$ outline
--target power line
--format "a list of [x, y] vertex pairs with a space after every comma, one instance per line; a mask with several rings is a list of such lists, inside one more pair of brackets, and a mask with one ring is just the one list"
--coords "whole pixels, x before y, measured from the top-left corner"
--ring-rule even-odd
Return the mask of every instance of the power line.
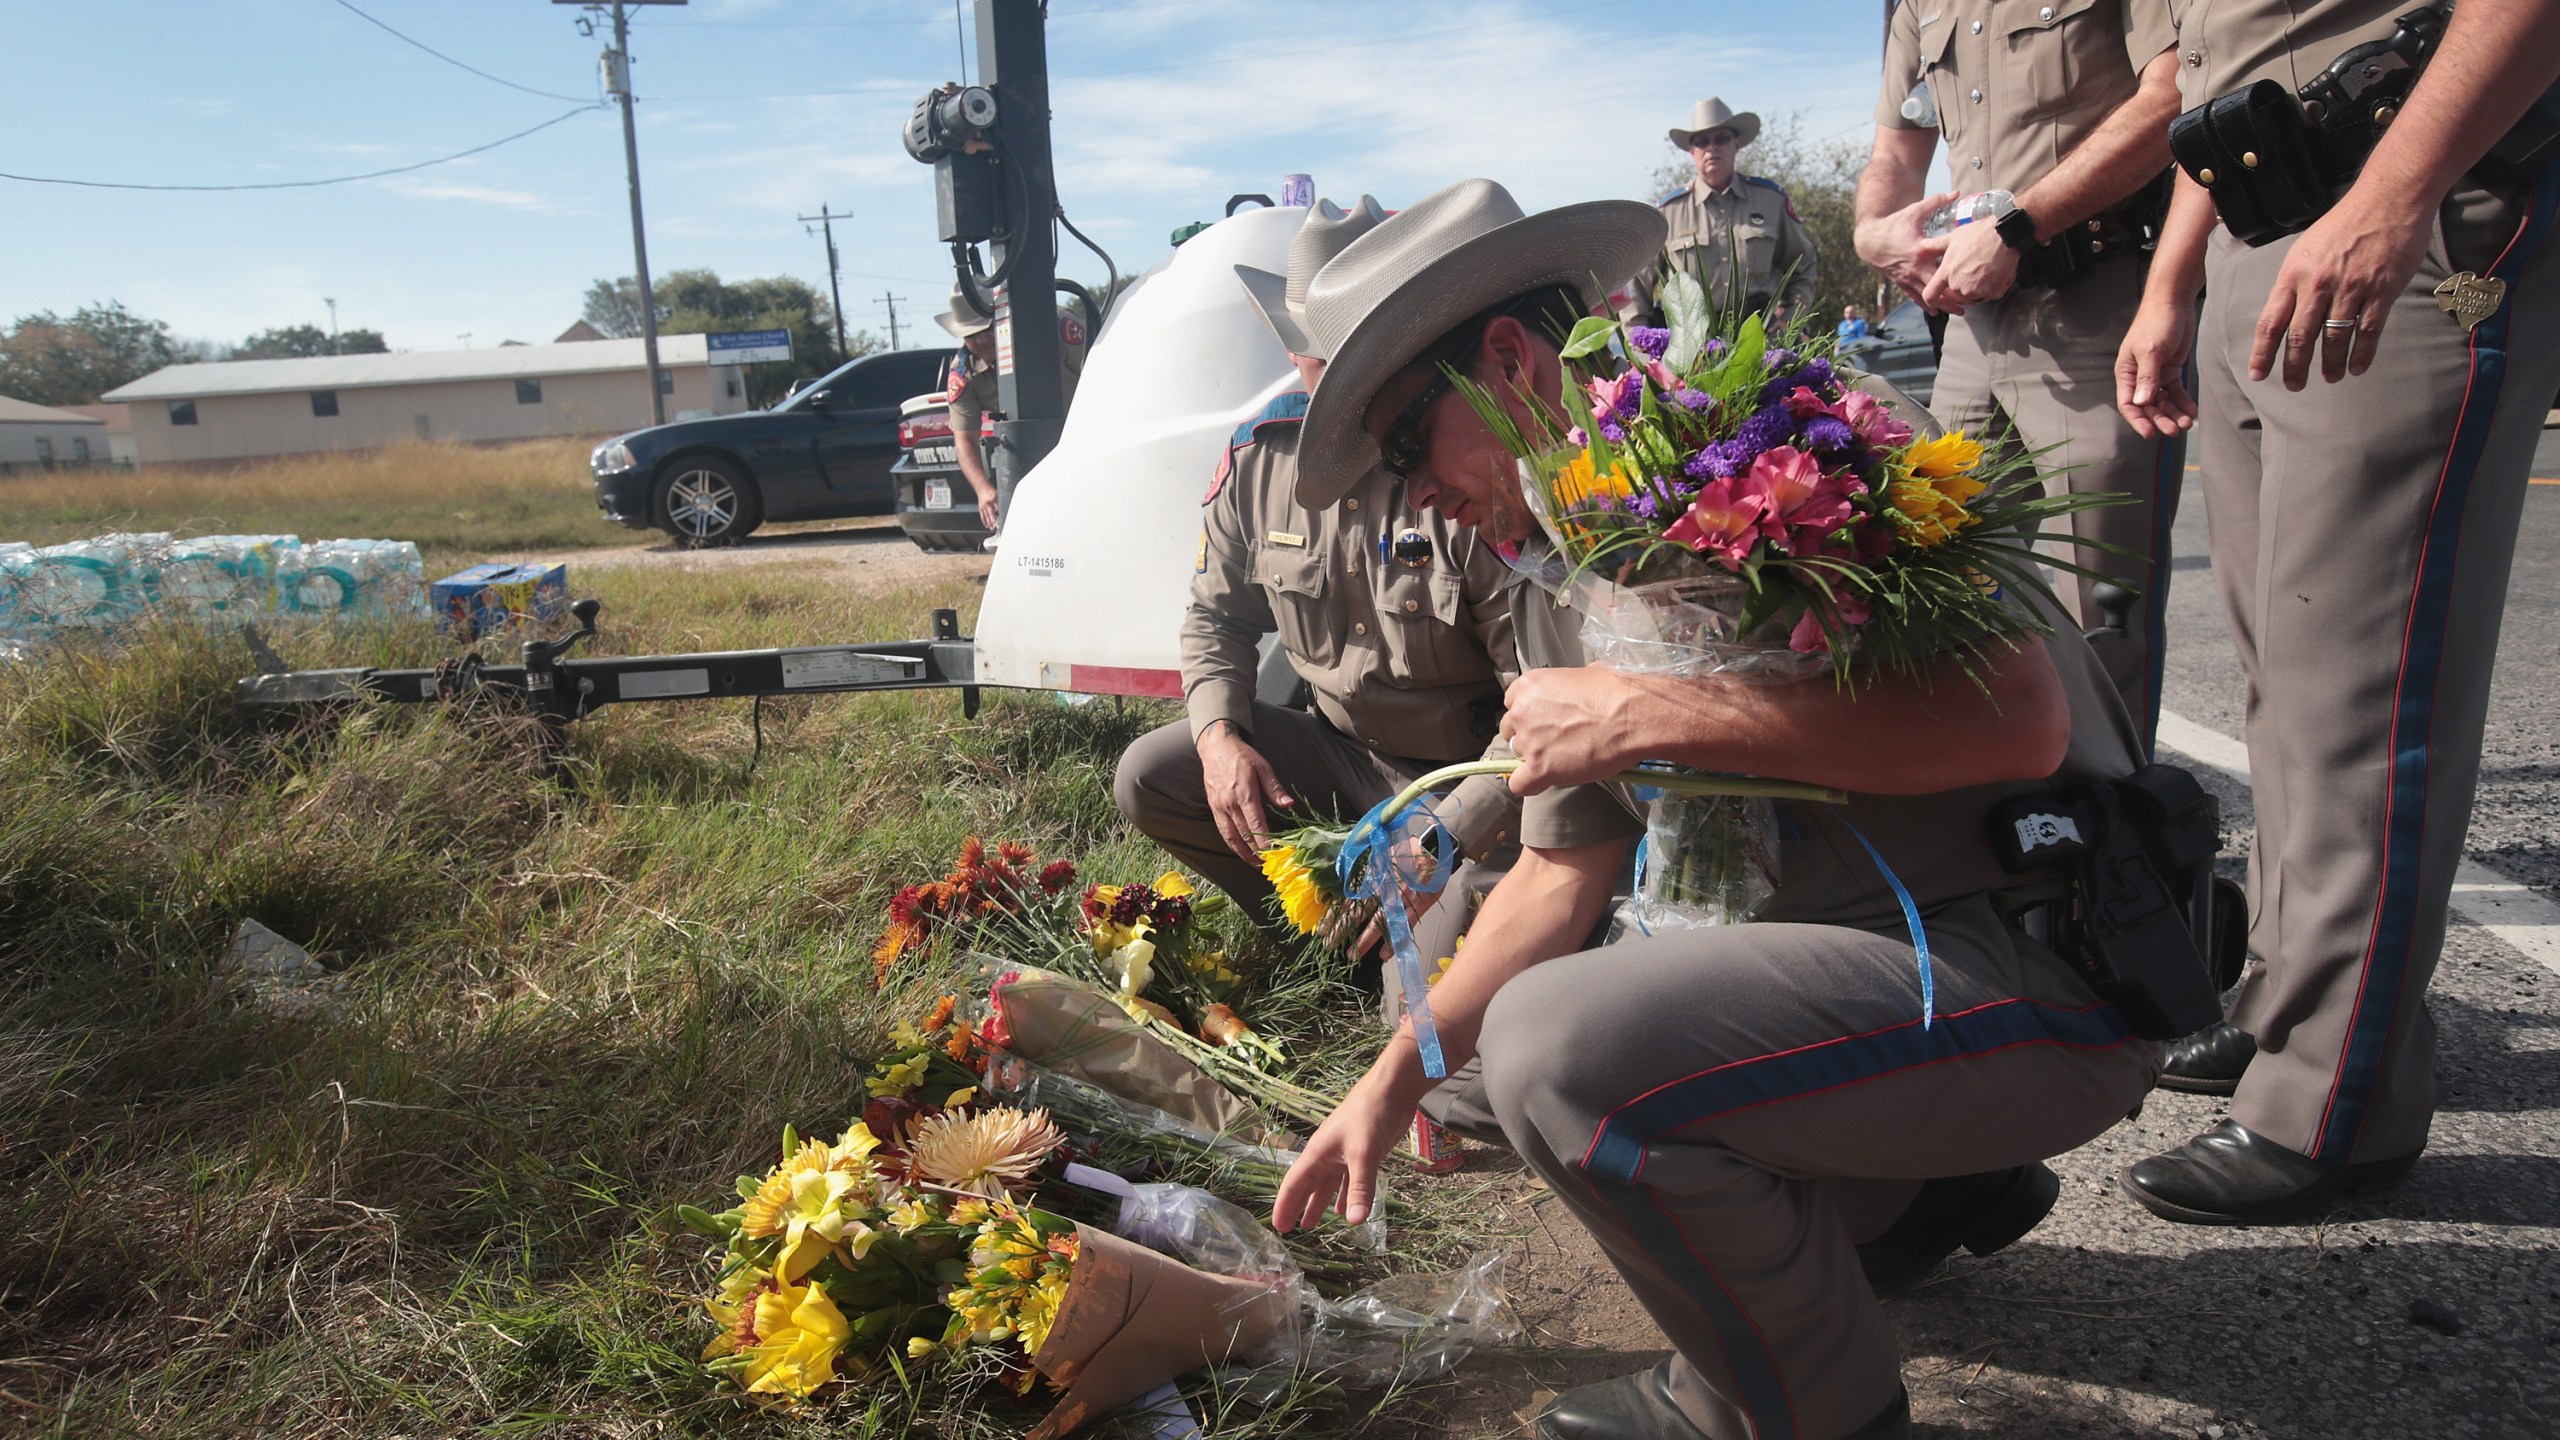
[[610, 107], [602, 103], [589, 103], [518, 132], [478, 146], [433, 159], [360, 174], [308, 180], [238, 184], [153, 184], [103, 181], [30, 175], [0, 171], [0, 179], [32, 183], [119, 190], [179, 192], [230, 192], [310, 188], [355, 182], [413, 172], [486, 152], [527, 137], [585, 113]]
[[334, 0], [339, 6], [405, 43], [442, 61], [479, 77], [520, 92], [558, 100], [577, 102], [589, 98], [540, 90], [514, 82], [480, 69], [432, 47], [398, 30], [346, 0]]

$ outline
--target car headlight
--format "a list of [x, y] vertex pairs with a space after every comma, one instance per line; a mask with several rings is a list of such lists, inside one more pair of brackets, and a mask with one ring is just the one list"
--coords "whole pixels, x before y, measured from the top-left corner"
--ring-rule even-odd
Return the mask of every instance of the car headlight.
[[598, 473], [612, 473], [632, 469], [635, 463], [633, 455], [627, 444], [617, 441], [599, 447], [591, 454], [591, 467]]

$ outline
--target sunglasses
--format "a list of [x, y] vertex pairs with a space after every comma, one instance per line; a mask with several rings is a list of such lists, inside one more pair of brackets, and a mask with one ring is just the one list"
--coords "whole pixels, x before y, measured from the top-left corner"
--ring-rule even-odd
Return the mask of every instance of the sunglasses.
[[1418, 395], [1399, 412], [1386, 428], [1378, 442], [1382, 467], [1399, 479], [1405, 478], [1421, 466], [1427, 454], [1428, 441], [1421, 431], [1420, 423], [1426, 411], [1450, 386], [1448, 371], [1435, 363], [1430, 381]]

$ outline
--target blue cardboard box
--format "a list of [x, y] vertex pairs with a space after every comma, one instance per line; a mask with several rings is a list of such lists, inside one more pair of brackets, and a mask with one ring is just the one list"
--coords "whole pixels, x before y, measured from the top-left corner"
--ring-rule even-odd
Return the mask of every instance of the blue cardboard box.
[[441, 629], [452, 638], [467, 642], [520, 624], [547, 627], [560, 621], [567, 611], [566, 565], [483, 563], [432, 583], [429, 599]]

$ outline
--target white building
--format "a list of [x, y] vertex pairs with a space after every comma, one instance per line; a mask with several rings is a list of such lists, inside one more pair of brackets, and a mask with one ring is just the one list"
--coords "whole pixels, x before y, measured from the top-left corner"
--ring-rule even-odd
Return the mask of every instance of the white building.
[[[559, 435], [604, 435], [643, 427], [652, 422], [641, 339], [617, 339], [493, 348], [184, 364], [161, 369], [103, 397], [129, 406], [138, 454], [143, 464], [235, 459], [387, 445], [405, 439], [500, 441]], [[741, 366], [710, 363], [704, 335], [660, 337], [661, 385], [668, 417], [733, 413], [748, 408]]]
[[0, 474], [107, 463], [110, 457], [105, 420], [0, 395]]

